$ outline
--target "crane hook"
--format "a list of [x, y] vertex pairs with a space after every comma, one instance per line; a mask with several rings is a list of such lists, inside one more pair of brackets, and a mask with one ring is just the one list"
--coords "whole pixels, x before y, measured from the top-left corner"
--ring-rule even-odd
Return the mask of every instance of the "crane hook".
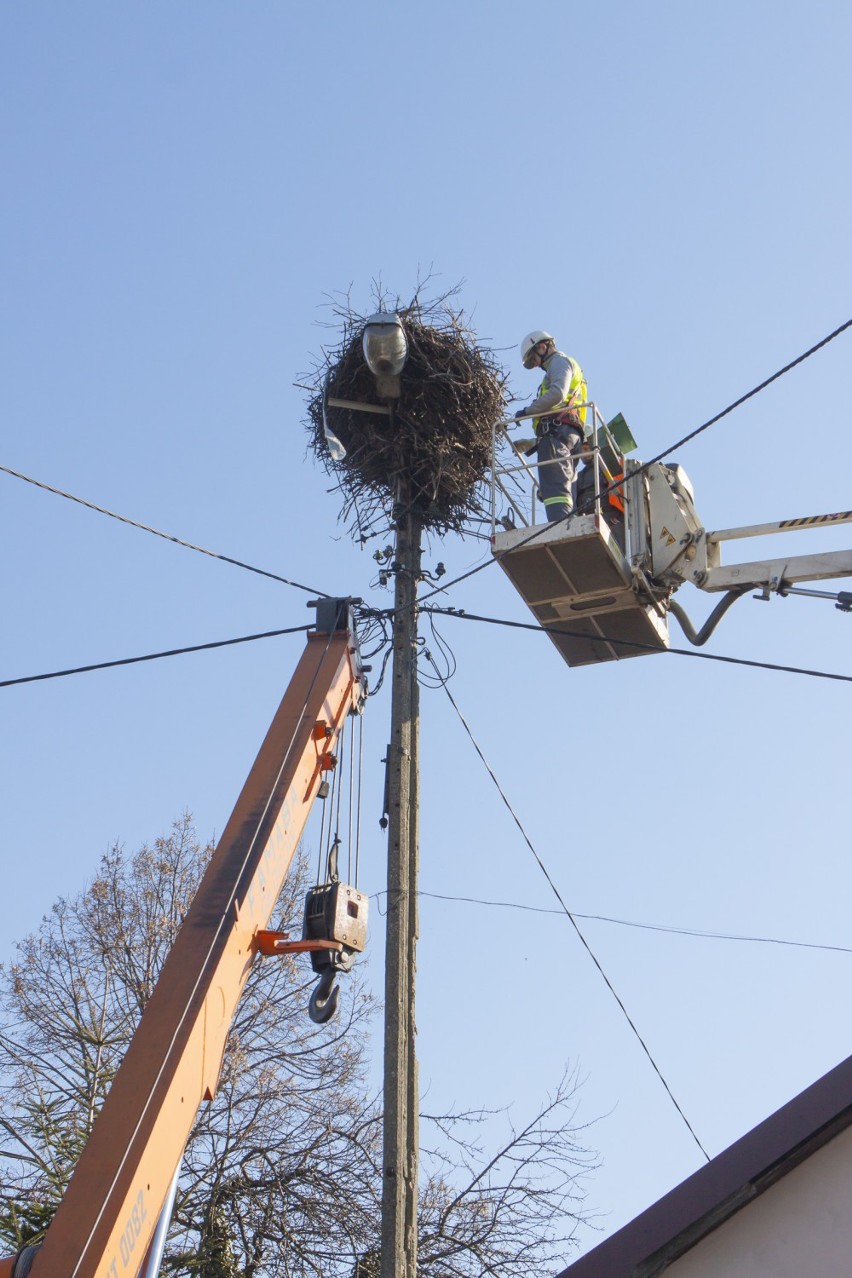
[[310, 997], [308, 1009], [311, 1020], [318, 1024], [324, 1024], [333, 1018], [337, 1009], [340, 991], [339, 987], [335, 985], [336, 971], [333, 967], [328, 967], [322, 974]]

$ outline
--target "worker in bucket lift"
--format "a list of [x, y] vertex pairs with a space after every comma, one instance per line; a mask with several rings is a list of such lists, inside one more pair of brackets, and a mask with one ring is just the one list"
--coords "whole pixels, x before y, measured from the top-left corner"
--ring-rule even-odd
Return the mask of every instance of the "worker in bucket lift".
[[[515, 415], [515, 421], [532, 416], [535, 440], [517, 442], [515, 446], [522, 451], [537, 451], [539, 492], [549, 523], [568, 517], [572, 510], [577, 455], [583, 445], [586, 417], [587, 387], [582, 370], [577, 362], [558, 350], [554, 338], [544, 330], [534, 330], [523, 339], [519, 349], [526, 369], [542, 368], [544, 377], [535, 400]], [[546, 416], [539, 415], [558, 408], [562, 411]]]

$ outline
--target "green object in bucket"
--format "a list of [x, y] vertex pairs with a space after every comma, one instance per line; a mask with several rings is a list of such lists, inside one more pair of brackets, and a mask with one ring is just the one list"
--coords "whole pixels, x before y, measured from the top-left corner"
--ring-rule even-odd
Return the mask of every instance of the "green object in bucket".
[[607, 432], [619, 450], [616, 454], [609, 439], [605, 436], [599, 440], [601, 447], [601, 455], [607, 467], [613, 473], [621, 472], [623, 456], [635, 450], [637, 444], [623, 415], [619, 412], [607, 425]]

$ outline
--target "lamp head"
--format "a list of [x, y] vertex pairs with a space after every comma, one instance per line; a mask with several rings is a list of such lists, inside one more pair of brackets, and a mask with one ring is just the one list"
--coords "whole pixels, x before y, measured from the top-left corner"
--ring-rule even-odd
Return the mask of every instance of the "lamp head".
[[398, 377], [404, 367], [408, 354], [408, 343], [399, 315], [386, 313], [378, 313], [368, 318], [363, 335], [363, 353], [368, 366], [375, 376], [381, 378]]

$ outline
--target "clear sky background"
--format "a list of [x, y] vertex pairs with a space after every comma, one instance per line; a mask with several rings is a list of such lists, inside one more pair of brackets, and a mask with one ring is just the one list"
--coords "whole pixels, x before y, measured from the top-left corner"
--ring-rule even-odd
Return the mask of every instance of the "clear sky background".
[[[850, 318], [850, 9], [840, 2], [600, 3], [335, 3], [7, 3], [0, 6], [2, 464], [208, 548], [319, 588], [389, 606], [370, 554], [346, 538], [328, 476], [307, 456], [302, 379], [328, 336], [327, 296], [343, 289], [367, 312], [374, 279], [406, 298], [431, 270], [437, 291], [455, 284], [481, 338], [499, 350], [522, 403], [537, 385], [516, 357], [522, 334], [544, 326], [581, 362], [604, 415], [625, 412], [645, 458], [663, 449]], [[670, 655], [570, 671], [544, 636], [448, 619], [439, 627], [459, 663], [451, 690], [565, 899], [578, 912], [679, 928], [850, 948], [849, 684]], [[189, 808], [203, 837], [221, 830], [303, 645], [299, 636], [2, 690], [2, 958], [60, 894], [81, 890], [112, 840], [138, 847]], [[699, 1166], [702, 1157], [565, 917], [423, 898], [419, 960], [419, 1051], [426, 1108], [511, 1104], [517, 1122], [530, 1115], [570, 1061], [585, 1079], [579, 1116], [602, 1160], [588, 1193], [607, 1234]], [[585, 932], [706, 1148], [715, 1154], [848, 1054], [850, 952], [672, 934], [589, 920]], [[307, 595], [152, 537], [0, 473], [3, 600], [0, 676], [4, 679], [304, 623]], [[715, 528], [849, 509], [848, 333], [681, 451], [704, 523]], [[422, 889], [551, 909], [555, 903], [441, 690], [423, 692]], [[852, 620], [827, 601], [744, 599], [703, 651], [851, 675]], [[368, 705], [363, 887], [383, 889], [385, 848], [378, 826], [390, 701], [382, 694]], [[494, 565], [451, 591], [447, 604], [525, 622], [527, 610]], [[432, 538], [424, 561], [456, 577], [489, 555], [485, 543]], [[779, 554], [849, 546], [849, 529], [774, 545]], [[687, 586], [677, 597], [700, 622], [714, 601]], [[381, 987], [382, 924], [375, 910], [369, 966]], [[724, 557], [754, 558], [768, 546], [747, 542]]]

